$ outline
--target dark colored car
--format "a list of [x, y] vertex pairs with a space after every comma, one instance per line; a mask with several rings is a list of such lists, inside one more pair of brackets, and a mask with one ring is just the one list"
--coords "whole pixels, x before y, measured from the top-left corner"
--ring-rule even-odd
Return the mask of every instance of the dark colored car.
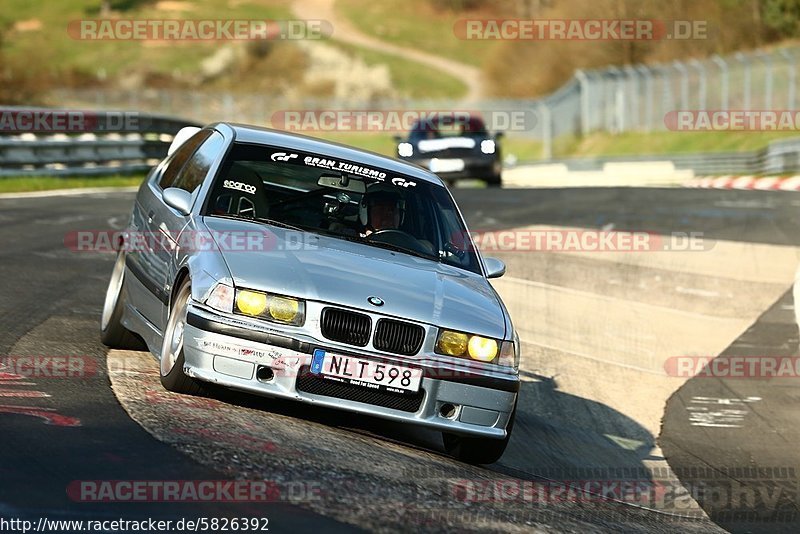
[[500, 186], [502, 170], [501, 148], [499, 141], [503, 134], [499, 131], [493, 135], [488, 131], [482, 119], [478, 115], [462, 114], [441, 114], [417, 120], [406, 138], [396, 137], [397, 144], [397, 157], [402, 160], [415, 163], [435, 173], [450, 185], [461, 179], [473, 178], [485, 180], [489, 186]]

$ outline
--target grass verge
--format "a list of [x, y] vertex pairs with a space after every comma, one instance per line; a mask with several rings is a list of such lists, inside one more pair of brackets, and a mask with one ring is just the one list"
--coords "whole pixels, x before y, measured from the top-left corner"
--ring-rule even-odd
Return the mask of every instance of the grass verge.
[[0, 177], [0, 193], [9, 193], [81, 188], [106, 187], [129, 187], [141, 185], [145, 175], [135, 175], [133, 176], [103, 176], [93, 177], [89, 176], [59, 177], [38, 176], [34, 177]]

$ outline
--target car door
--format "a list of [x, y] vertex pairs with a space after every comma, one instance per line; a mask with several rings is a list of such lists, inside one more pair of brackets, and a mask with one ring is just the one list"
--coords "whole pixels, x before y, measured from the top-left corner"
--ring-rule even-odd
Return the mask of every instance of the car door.
[[[190, 227], [190, 216], [185, 216], [169, 206], [159, 197], [160, 202], [156, 209], [151, 223], [154, 232], [158, 232], [164, 243], [170, 245], [160, 250], [154, 257], [154, 261], [158, 263], [157, 269], [159, 273], [163, 272], [163, 294], [168, 296], [171, 292], [174, 279], [177, 272], [179, 256], [178, 252], [180, 235], [186, 229]], [[225, 142], [223, 136], [217, 132], [212, 132], [203, 142], [178, 172], [173, 181], [169, 183], [162, 179], [160, 183], [162, 191], [168, 186], [182, 189], [192, 194], [195, 201], [202, 184], [205, 180], [213, 164], [222, 154]], [[169, 311], [167, 306], [162, 306], [161, 327], [166, 325]], [[190, 244], [194, 240], [187, 240]]]
[[[163, 161], [140, 190], [134, 208], [132, 227], [134, 233], [126, 260], [128, 271], [132, 274], [129, 292], [131, 301], [140, 314], [159, 330], [163, 331], [163, 311], [168, 303], [169, 293], [165, 290], [168, 271], [168, 263], [174, 239], [168, 239], [167, 213], [175, 211], [163, 204], [162, 195], [163, 189], [170, 186], [175, 182], [183, 168], [202, 142], [211, 136], [212, 130], [201, 130], [185, 142]], [[170, 222], [175, 225], [177, 217], [173, 216]]]

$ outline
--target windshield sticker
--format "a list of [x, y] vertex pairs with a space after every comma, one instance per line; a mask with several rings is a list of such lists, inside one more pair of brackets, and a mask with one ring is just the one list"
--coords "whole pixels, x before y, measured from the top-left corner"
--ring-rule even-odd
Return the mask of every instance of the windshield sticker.
[[401, 177], [393, 177], [388, 180], [386, 172], [376, 169], [352, 163], [324, 157], [312, 156], [300, 156], [296, 153], [291, 153], [283, 151], [270, 153], [270, 160], [276, 162], [283, 162], [342, 172], [366, 178], [372, 179], [379, 182], [385, 182], [400, 187], [407, 188], [416, 186], [417, 182]]
[[384, 172], [350, 163], [325, 158], [306, 156], [303, 161], [306, 165], [316, 167], [333, 170], [342, 171], [349, 173], [382, 181], [386, 178], [386, 173]]
[[271, 155], [271, 161], [288, 161], [294, 158], [298, 158], [298, 155], [294, 153], [288, 154], [285, 152], [276, 152]]
[[225, 180], [223, 183], [223, 187], [226, 188], [245, 192], [253, 195], [256, 191], [256, 186], [250, 185], [240, 182], [229, 180]]
[[407, 180], [401, 177], [396, 177], [391, 179], [391, 183], [394, 185], [405, 188], [410, 187], [415, 187], [417, 182]]

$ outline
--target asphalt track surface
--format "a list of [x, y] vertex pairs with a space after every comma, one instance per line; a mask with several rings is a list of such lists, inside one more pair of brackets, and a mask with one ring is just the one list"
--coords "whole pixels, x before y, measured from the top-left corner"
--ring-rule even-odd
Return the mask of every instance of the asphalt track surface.
[[[797, 531], [797, 482], [789, 471], [753, 478], [760, 485], [777, 477], [784, 491], [781, 510], [795, 513], [760, 523], [732, 518], [701, 499], [711, 518], [677, 518], [670, 514], [597, 499], [565, 499], [510, 507], [498, 502], [456, 503], [453, 480], [507, 481], [587, 478], [581, 467], [597, 469], [636, 465], [640, 457], [623, 448], [594, 455], [608, 444], [596, 439], [600, 419], [636, 430], [636, 425], [610, 408], [548, 388], [547, 380], [523, 384], [522, 396], [533, 400], [522, 409], [508, 453], [498, 464], [482, 467], [462, 466], [443, 455], [436, 435], [371, 420], [356, 420], [329, 410], [310, 410], [241, 395], [221, 395], [215, 400], [178, 401], [161, 393], [137, 399], [135, 390], [148, 391], [158, 381], [144, 352], [129, 355], [137, 372], [112, 376], [98, 334], [99, 313], [113, 258], [109, 254], [74, 253], [63, 246], [66, 232], [124, 226], [133, 194], [110, 193], [83, 196], [0, 200], [0, 276], [0, 353], [4, 356], [80, 356], [89, 370], [70, 377], [0, 375], [0, 481], [0, 517], [110, 519], [118, 518], [269, 517], [271, 531], [384, 529], [397, 532], [412, 523], [432, 531], [459, 528], [505, 531], [511, 530], [711, 532], [722, 526], [733, 531], [776, 530]], [[659, 232], [702, 230], [709, 238], [800, 247], [800, 199], [791, 193], [630, 188], [550, 190], [456, 190], [457, 199], [473, 230], [543, 225], [603, 228], [613, 221], [615, 228]], [[697, 377], [687, 382], [668, 402], [660, 442], [670, 465], [687, 484], [720, 479], [709, 475], [737, 467], [792, 468], [798, 465], [796, 384], [744, 381], [731, 385]], [[66, 490], [74, 480], [209, 480], [266, 477], [278, 481], [315, 480], [329, 496], [319, 504], [284, 501], [272, 503], [95, 503], [78, 501]], [[787, 294], [721, 356], [745, 349], [750, 354], [790, 354], [797, 346], [797, 329], [791, 313], [791, 287]], [[760, 399], [743, 426], [722, 435], [688, 423], [686, 406], [697, 396], [720, 398], [732, 387], [741, 388], [727, 397]], [[199, 428], [213, 429], [215, 416], [246, 430], [263, 421], [274, 438], [258, 452], [254, 433], [228, 438]], [[122, 406], [118, 397], [120, 390], [131, 393]], [[350, 471], [339, 469], [350, 460]]]

